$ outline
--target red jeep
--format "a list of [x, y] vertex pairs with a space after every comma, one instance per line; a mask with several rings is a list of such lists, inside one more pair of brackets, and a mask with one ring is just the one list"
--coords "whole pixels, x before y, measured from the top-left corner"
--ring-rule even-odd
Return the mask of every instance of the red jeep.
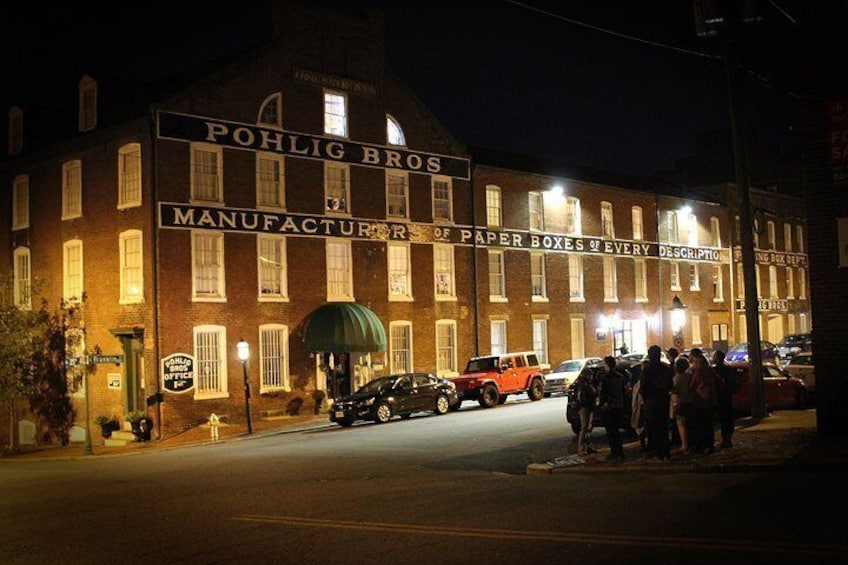
[[544, 398], [544, 376], [536, 352], [519, 352], [499, 355], [490, 355], [470, 358], [462, 375], [451, 379], [455, 385], [460, 401], [453, 408], [458, 409], [463, 400], [477, 400], [482, 407], [489, 408], [505, 402], [509, 394], [527, 393], [530, 400], [535, 401]]

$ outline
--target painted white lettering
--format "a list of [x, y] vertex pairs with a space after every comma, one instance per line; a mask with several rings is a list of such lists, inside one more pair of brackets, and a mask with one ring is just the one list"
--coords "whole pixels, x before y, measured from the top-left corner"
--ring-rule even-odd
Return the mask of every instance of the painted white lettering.
[[498, 240], [499, 245], [504, 246], [510, 246], [510, 234], [503, 232], [502, 232], [498, 234]]
[[345, 153], [344, 149], [344, 145], [338, 142], [331, 142], [327, 144], [326, 151], [328, 156], [334, 159], [340, 160], [344, 158]]
[[385, 165], [387, 167], [402, 168], [400, 161], [401, 157], [400, 152], [389, 150], [385, 150], [385, 156], [386, 160]]
[[339, 222], [339, 227], [341, 234], [347, 237], [352, 237], [355, 231], [353, 222], [350, 220], [343, 220]]
[[263, 220], [263, 224], [262, 231], [271, 231], [272, 226], [278, 218], [274, 215], [266, 214], [262, 215]]
[[517, 247], [522, 247], [522, 238], [520, 234], [513, 234], [512, 238], [513, 242], [513, 246], [519, 248]]
[[472, 230], [463, 228], [460, 231], [460, 243], [464, 244], [468, 243], [471, 239], [473, 235]]
[[366, 146], [362, 148], [363, 150], [363, 155], [361, 163], [366, 164], [370, 164], [375, 165], [379, 163], [379, 151], [375, 148]]
[[228, 227], [232, 229], [236, 229], [237, 225], [236, 214], [235, 212], [230, 212], [218, 211], [218, 224], [220, 228], [225, 229]]
[[432, 156], [427, 158], [427, 171], [431, 173], [438, 173], [442, 170], [440, 158]]
[[530, 239], [529, 243], [531, 248], [538, 248], [540, 243], [540, 236], [539, 236], [535, 234], [530, 234]]
[[405, 226], [401, 225], [392, 225], [391, 228], [391, 239], [396, 240], [401, 240], [406, 239], [407, 230]]
[[284, 152], [283, 145], [284, 137], [282, 133], [278, 132], [272, 132], [265, 130], [260, 130], [260, 135], [261, 139], [260, 144], [260, 149], [278, 152]]
[[217, 227], [216, 223], [209, 210], [205, 210], [201, 212], [201, 216], [197, 223], [198, 226]]
[[406, 161], [407, 167], [413, 170], [420, 170], [422, 166], [422, 160], [420, 156], [415, 154], [408, 154]]
[[305, 218], [302, 223], [301, 227], [304, 233], [311, 234], [317, 233], [318, 229], [316, 220], [313, 218]]
[[330, 235], [332, 232], [332, 225], [335, 224], [334, 219], [325, 218], [320, 220], [321, 227], [324, 235]]
[[195, 209], [188, 209], [184, 211], [178, 208], [174, 208], [174, 225], [195, 225], [194, 220]]
[[253, 132], [249, 129], [245, 127], [239, 127], [234, 130], [233, 134], [233, 138], [236, 143], [243, 146], [252, 146], [255, 140], [255, 136]]
[[304, 155], [308, 155], [309, 151], [309, 147], [301, 143], [299, 148], [300, 137], [292, 134], [289, 138], [289, 144], [290, 152], [294, 154]]
[[577, 251], [583, 251], [584, 249], [584, 242], [582, 239], [578, 239], [574, 241], [576, 242], [575, 249]]
[[226, 125], [209, 122], [206, 122], [207, 130], [207, 134], [206, 141], [217, 143], [218, 141], [218, 137], [227, 135], [229, 130]]
[[606, 253], [612, 253], [613, 251], [613, 247], [612, 242], [608, 241], [604, 241], [603, 244], [603, 252]]

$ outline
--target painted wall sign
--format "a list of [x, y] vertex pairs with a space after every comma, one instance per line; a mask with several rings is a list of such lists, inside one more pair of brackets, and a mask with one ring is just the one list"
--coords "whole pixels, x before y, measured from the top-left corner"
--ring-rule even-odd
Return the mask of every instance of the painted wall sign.
[[[801, 267], [807, 267], [807, 255], [798, 253], [790, 253], [775, 251], [755, 250], [755, 259], [756, 263], [780, 266]], [[734, 261], [739, 263], [742, 259], [741, 248], [735, 247], [733, 253]]]
[[298, 158], [333, 161], [383, 169], [397, 169], [412, 172], [443, 175], [465, 180], [470, 180], [470, 159], [357, 142], [340, 139], [261, 127], [254, 125], [203, 117], [159, 111], [157, 115], [157, 134], [158, 138], [189, 142], [203, 142], [243, 150], [272, 152]]
[[[788, 312], [788, 300], [784, 299], [758, 299], [758, 310], [761, 312], [773, 311], [782, 312]], [[736, 299], [736, 310], [745, 310], [745, 299]]]
[[356, 94], [375, 97], [377, 91], [376, 87], [372, 84], [309, 70], [299, 68], [295, 68], [293, 74], [294, 79], [303, 83], [340, 90]]
[[193, 356], [183, 353], [175, 353], [161, 359], [161, 368], [162, 388], [166, 391], [174, 393], [183, 393], [189, 391], [194, 387], [195, 375], [195, 360]]

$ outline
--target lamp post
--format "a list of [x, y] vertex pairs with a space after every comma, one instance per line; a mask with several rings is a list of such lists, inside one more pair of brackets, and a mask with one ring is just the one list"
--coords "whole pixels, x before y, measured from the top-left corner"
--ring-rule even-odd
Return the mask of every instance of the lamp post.
[[245, 402], [247, 425], [247, 429], [249, 434], [253, 433], [250, 405], [250, 388], [248, 376], [247, 364], [250, 354], [249, 344], [242, 338], [237, 344], [238, 358], [242, 361], [244, 382]]
[[673, 334], [673, 343], [675, 348], [682, 351], [683, 345], [683, 338], [682, 331], [685, 324], [685, 311], [687, 307], [683, 304], [679, 297], [675, 295], [672, 301], [672, 305], [670, 308], [671, 326]]

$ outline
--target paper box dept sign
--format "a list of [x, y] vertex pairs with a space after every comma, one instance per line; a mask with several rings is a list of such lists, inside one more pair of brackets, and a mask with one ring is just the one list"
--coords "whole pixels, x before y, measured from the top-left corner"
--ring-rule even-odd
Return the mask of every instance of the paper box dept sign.
[[161, 372], [162, 376], [162, 388], [166, 391], [176, 393], [181, 393], [189, 391], [194, 387], [195, 371], [195, 360], [193, 356], [182, 353], [176, 353], [163, 358], [161, 362], [162, 368]]

